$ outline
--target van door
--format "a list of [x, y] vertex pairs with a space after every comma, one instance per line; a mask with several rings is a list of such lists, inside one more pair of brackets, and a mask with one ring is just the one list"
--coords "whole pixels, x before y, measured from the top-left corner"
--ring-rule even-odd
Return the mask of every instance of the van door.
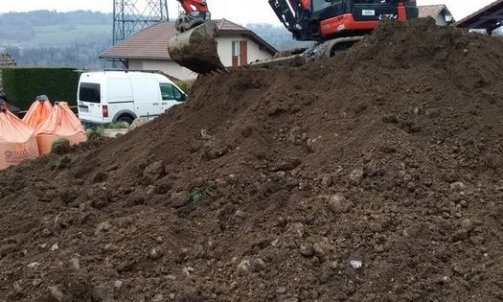
[[143, 117], [151, 119], [157, 117], [162, 112], [161, 107], [159, 93], [158, 94], [159, 89], [155, 80], [149, 79], [137, 79], [133, 78], [131, 81], [133, 90], [135, 107], [136, 107], [136, 113], [138, 117]]
[[159, 83], [159, 86], [161, 94], [162, 101], [161, 102], [161, 111], [164, 112], [173, 106], [179, 104], [184, 101], [185, 101], [185, 95], [186, 94], [181, 91], [174, 85], [170, 83]]
[[126, 114], [130, 115], [135, 112], [135, 109], [133, 93], [131, 87], [131, 81], [126, 78], [109, 78], [107, 81], [106, 91], [109, 116], [114, 121], [118, 119], [121, 115]]
[[93, 122], [103, 122], [103, 115], [101, 103], [101, 85], [98, 83], [84, 82], [80, 82], [78, 92], [78, 113], [79, 119], [86, 121]]

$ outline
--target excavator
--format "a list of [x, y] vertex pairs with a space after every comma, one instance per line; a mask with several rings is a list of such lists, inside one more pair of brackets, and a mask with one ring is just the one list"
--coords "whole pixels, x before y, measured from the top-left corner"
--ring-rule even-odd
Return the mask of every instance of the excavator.
[[[305, 50], [299, 55], [304, 58], [313, 60], [331, 57], [349, 48], [377, 27], [381, 20], [394, 20], [405, 21], [419, 16], [416, 0], [267, 0], [276, 15], [288, 31], [290, 31], [294, 39], [301, 41], [314, 41], [314, 46]], [[225, 69], [218, 56], [215, 36], [217, 32], [216, 26], [211, 20], [211, 16], [206, 0], [178, 0], [183, 10], [176, 22], [177, 35], [168, 42], [168, 50], [172, 59], [179, 64], [199, 74], [206, 74], [220, 71]], [[288, 57], [289, 58], [298, 57], [299, 53]], [[284, 57], [277, 59], [284, 61]]]

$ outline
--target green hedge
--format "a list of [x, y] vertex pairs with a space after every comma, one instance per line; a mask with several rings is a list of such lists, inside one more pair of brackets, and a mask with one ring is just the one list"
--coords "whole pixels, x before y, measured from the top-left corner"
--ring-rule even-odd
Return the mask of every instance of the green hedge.
[[2, 74], [3, 87], [7, 97], [13, 105], [23, 110], [27, 110], [38, 95], [47, 95], [52, 102], [59, 101], [67, 101], [71, 107], [76, 105], [76, 95], [78, 84], [80, 74], [72, 68], [18, 67], [9, 67], [1, 70]]
[[175, 81], [176, 85], [178, 85], [185, 93], [190, 94], [191, 91], [195, 80], [178, 80], [180, 81]]

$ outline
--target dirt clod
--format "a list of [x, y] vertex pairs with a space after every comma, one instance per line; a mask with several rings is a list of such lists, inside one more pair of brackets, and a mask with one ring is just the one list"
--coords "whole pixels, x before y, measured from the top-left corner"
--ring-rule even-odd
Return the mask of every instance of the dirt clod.
[[360, 43], [335, 58], [298, 67], [258, 68], [236, 68], [227, 73], [199, 77], [186, 102], [144, 125], [112, 141], [95, 140], [71, 149], [67, 155], [52, 154], [0, 172], [0, 297], [22, 302], [41, 301], [258, 301], [499, 301], [503, 295], [503, 224], [503, 186], [501, 160], [503, 152], [503, 85], [503, 40], [471, 34], [452, 27], [437, 28], [431, 20], [424, 19], [403, 24], [387, 22]]
[[57, 287], [59, 286], [49, 286], [48, 288], [49, 296], [48, 301], [51, 302], [64, 302], [65, 300], [65, 296], [63, 292]]

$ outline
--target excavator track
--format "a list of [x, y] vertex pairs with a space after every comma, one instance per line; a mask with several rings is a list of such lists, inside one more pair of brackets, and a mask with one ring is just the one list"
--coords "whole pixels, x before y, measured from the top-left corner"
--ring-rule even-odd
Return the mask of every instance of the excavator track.
[[272, 59], [254, 62], [250, 64], [253, 67], [261, 67], [268, 68], [281, 66], [298, 67], [303, 65], [309, 61], [316, 61], [325, 59], [336, 56], [348, 50], [352, 46], [363, 39], [363, 36], [355, 36], [351, 37], [343, 37], [330, 40], [317, 44], [310, 48], [306, 49], [303, 53], [297, 54], [283, 54]]

